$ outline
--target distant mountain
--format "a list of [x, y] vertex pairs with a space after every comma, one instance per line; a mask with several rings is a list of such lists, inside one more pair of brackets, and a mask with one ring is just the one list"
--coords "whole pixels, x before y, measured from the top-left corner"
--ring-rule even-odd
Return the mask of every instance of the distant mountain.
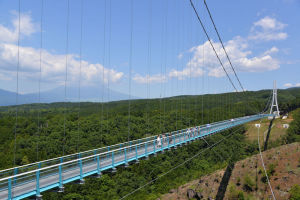
[[[124, 100], [128, 99], [128, 95], [104, 88], [104, 90], [93, 86], [85, 86], [81, 88], [81, 94], [80, 101], [93, 102], [102, 100], [102, 95], [104, 101], [111, 101]], [[51, 90], [40, 92], [41, 103], [46, 103], [61, 102], [65, 101], [65, 87], [59, 87]], [[7, 106], [16, 104], [16, 93], [0, 89], [0, 106]], [[18, 94], [18, 104], [38, 103], [38, 93], [32, 93], [28, 94]], [[66, 101], [71, 102], [78, 101], [78, 88], [74, 87], [68, 87], [66, 92]], [[136, 96], [131, 98], [137, 98]]]

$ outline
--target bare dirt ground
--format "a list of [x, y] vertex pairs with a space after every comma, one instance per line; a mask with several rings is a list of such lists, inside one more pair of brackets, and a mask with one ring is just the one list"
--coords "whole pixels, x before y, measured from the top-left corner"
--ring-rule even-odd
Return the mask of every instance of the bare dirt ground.
[[[274, 148], [263, 153], [263, 158], [269, 174], [270, 182], [277, 200], [289, 199], [289, 191], [293, 185], [300, 184], [300, 143], [294, 143]], [[229, 181], [224, 199], [236, 199], [242, 195], [247, 199], [269, 199], [271, 194], [268, 184], [266, 180], [259, 154], [258, 154], [236, 163]], [[215, 173], [201, 177], [198, 179], [190, 182], [175, 189], [170, 190], [168, 194], [161, 196], [160, 200], [182, 200], [191, 199], [187, 195], [194, 196], [194, 199], [215, 199], [221, 181], [225, 170], [215, 171]]]

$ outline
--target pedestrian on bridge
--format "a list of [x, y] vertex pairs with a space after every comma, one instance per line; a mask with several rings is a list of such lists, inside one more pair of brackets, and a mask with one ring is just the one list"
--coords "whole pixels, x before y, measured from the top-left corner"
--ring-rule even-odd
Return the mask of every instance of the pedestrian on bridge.
[[157, 140], [157, 146], [158, 148], [161, 147], [161, 140], [160, 135], [158, 135]]
[[165, 134], [162, 134], [162, 144], [166, 143], [166, 139], [167, 141], [166, 136]]
[[172, 134], [170, 132], [168, 135], [169, 143], [172, 143]]

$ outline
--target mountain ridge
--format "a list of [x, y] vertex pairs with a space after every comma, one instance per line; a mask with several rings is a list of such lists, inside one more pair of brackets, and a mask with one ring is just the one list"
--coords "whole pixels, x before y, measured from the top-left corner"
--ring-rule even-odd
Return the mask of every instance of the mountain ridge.
[[[75, 102], [79, 100], [78, 88], [74, 87], [68, 87], [66, 93], [66, 99], [65, 96], [65, 91], [64, 87], [58, 87], [53, 89], [41, 92], [40, 95], [40, 102], [38, 98], [39, 94], [38, 93], [18, 94], [18, 103], [16, 97], [17, 93], [5, 90], [0, 88], [0, 106], [12, 106], [17, 104], [21, 104], [42, 103], [47, 103], [62, 102], [66, 101], [71, 102]], [[92, 86], [90, 87], [84, 86], [86, 87], [81, 87], [81, 92], [80, 101], [91, 102], [98, 102], [103, 100], [104, 102], [111, 101], [115, 101], [124, 100], [128, 99], [128, 95], [110, 89], [104, 88], [104, 90]], [[137, 96], [132, 98], [138, 98]], [[98, 93], [94, 91], [98, 91]]]

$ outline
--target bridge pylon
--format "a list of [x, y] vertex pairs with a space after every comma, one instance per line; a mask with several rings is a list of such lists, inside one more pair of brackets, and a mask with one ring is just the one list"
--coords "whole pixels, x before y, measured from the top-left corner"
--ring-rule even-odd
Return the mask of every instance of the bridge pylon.
[[276, 79], [273, 84], [273, 91], [272, 102], [270, 110], [270, 114], [274, 114], [275, 116], [275, 118], [279, 118], [280, 116], [280, 112], [278, 107], [277, 92], [276, 83]]

